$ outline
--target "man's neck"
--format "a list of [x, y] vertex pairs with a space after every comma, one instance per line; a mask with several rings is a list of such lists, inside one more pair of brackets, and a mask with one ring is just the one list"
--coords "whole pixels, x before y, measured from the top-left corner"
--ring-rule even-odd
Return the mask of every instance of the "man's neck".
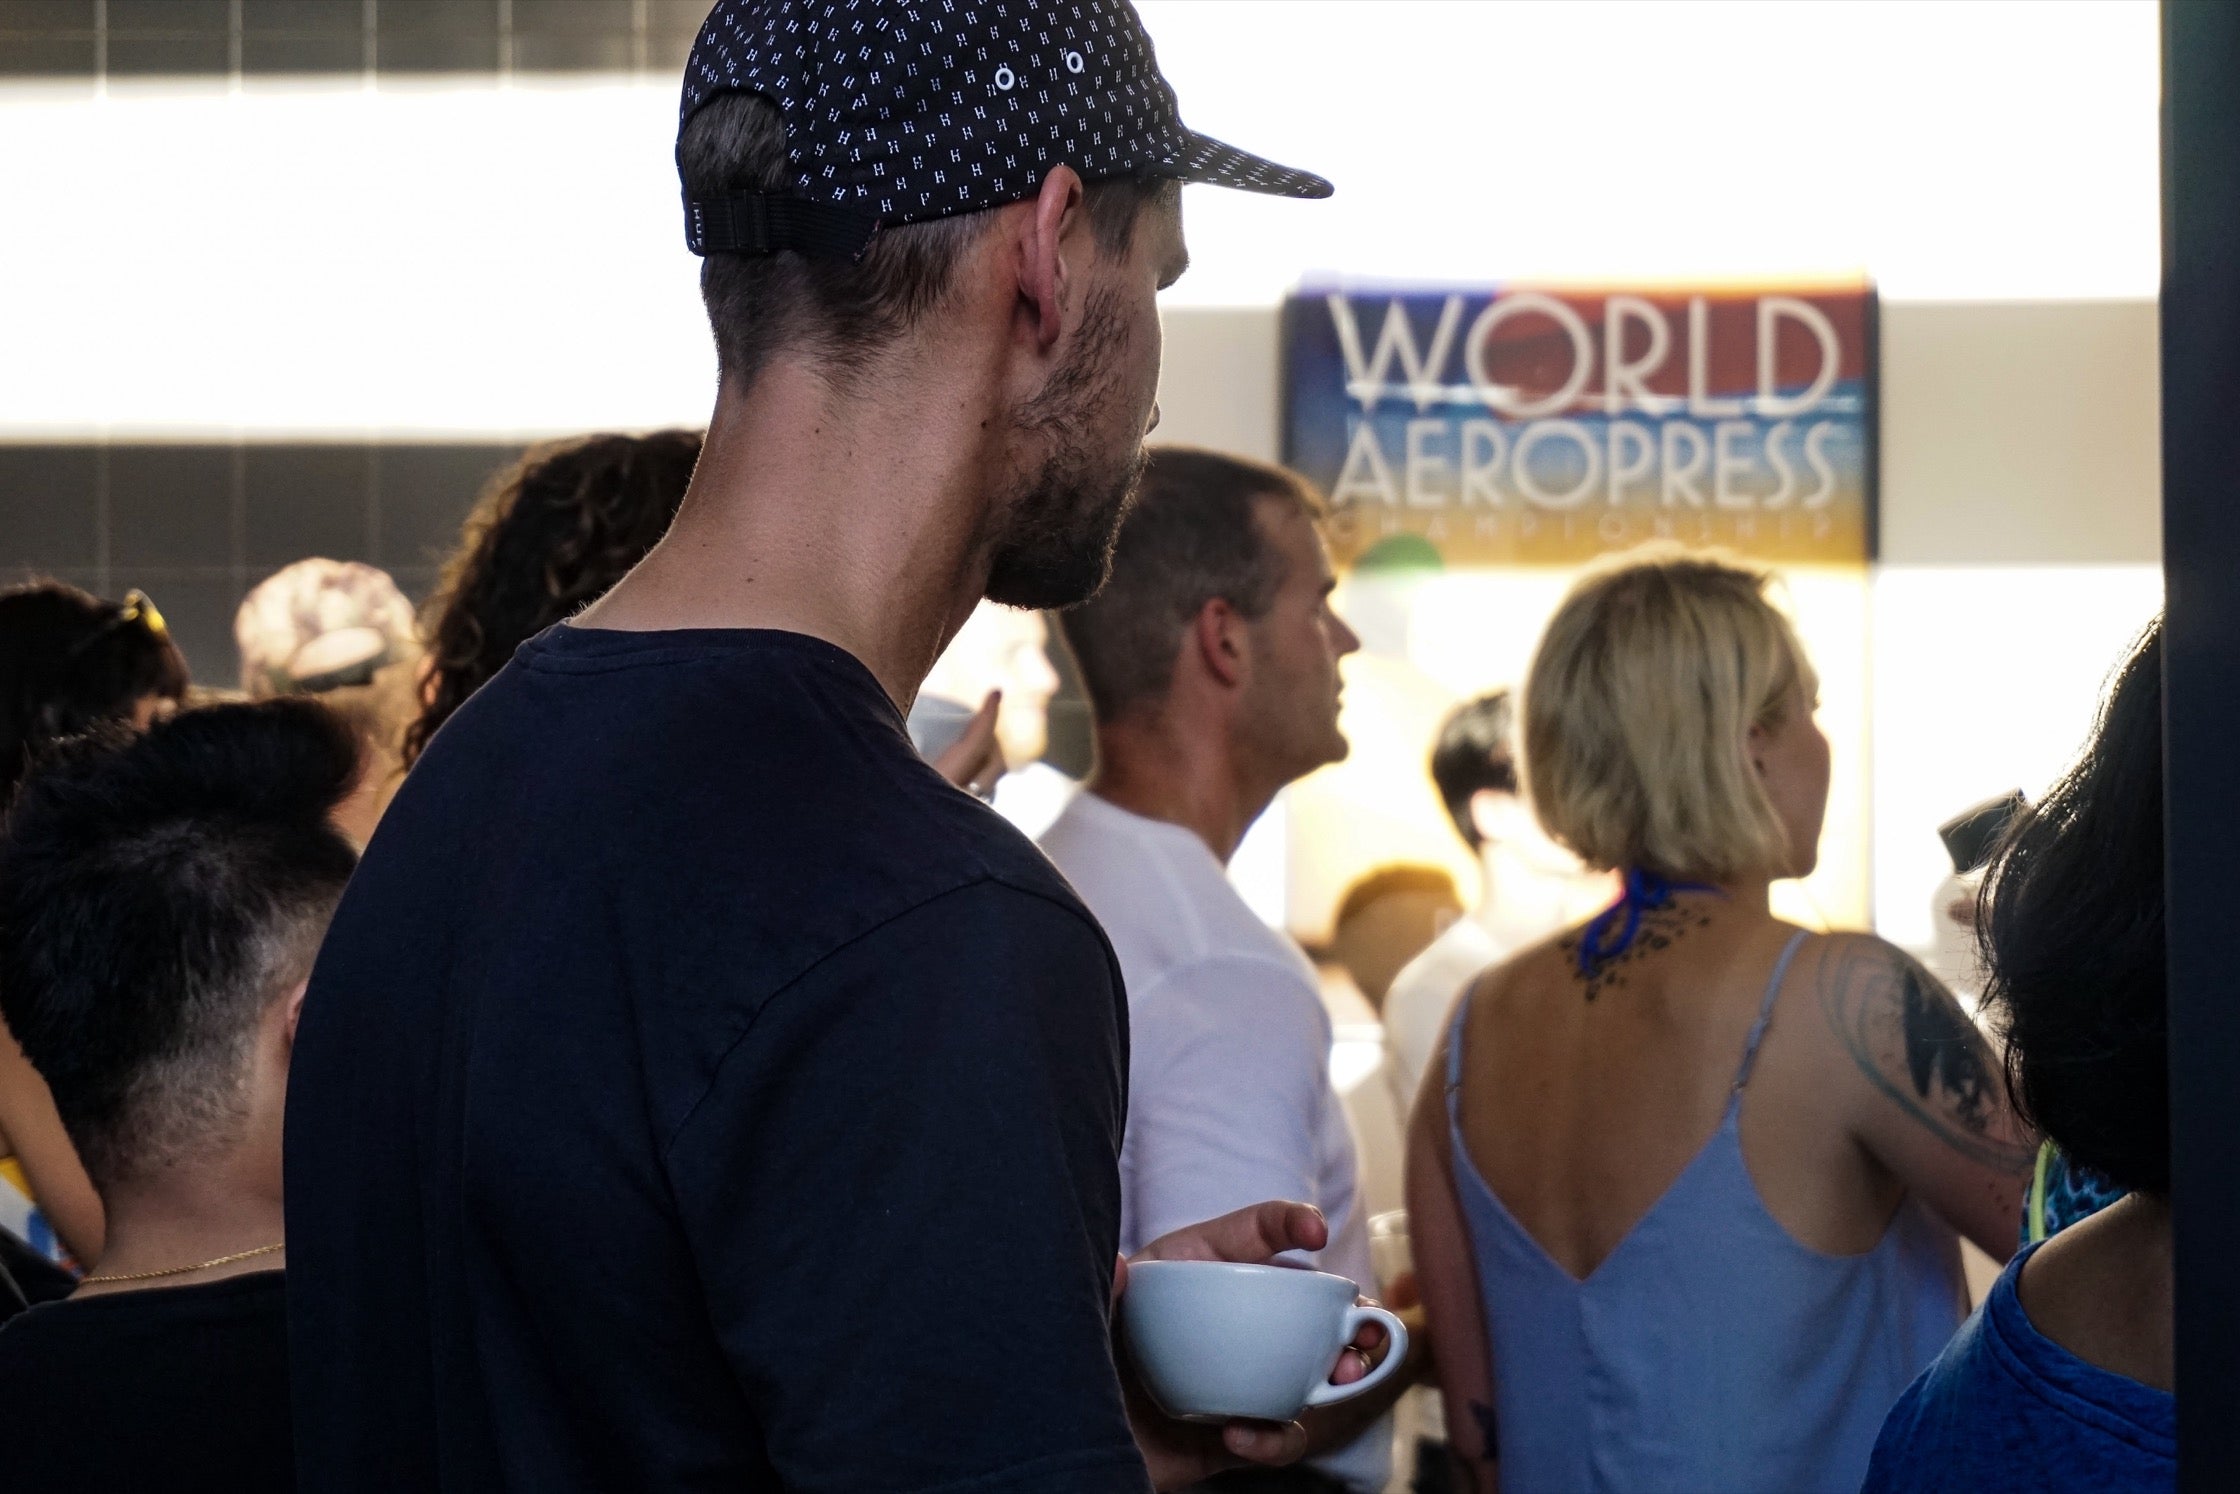
[[248, 1186], [222, 1166], [192, 1173], [174, 1171], [155, 1181], [113, 1187], [103, 1192], [107, 1215], [107, 1245], [91, 1276], [109, 1278], [168, 1273], [136, 1281], [90, 1280], [77, 1295], [95, 1295], [150, 1287], [198, 1284], [283, 1265], [283, 1252], [267, 1251], [228, 1264], [189, 1271], [179, 1270], [276, 1244], [284, 1240], [284, 1217], [277, 1188]]
[[[670, 531], [639, 566], [580, 618], [585, 626], [636, 631], [682, 628], [768, 628], [820, 637], [863, 661], [897, 705], [906, 709], [925, 674], [977, 602], [988, 571], [989, 488], [997, 480], [989, 427], [970, 413], [990, 404], [973, 387], [975, 370], [950, 366], [942, 378], [912, 377], [906, 367], [874, 371], [847, 391], [837, 391], [803, 363], [780, 357], [745, 392], [725, 385], [688, 492]], [[894, 355], [899, 360], [930, 356], [921, 350]]]
[[1216, 728], [1187, 727], [1165, 716], [1145, 712], [1100, 725], [1097, 735], [1097, 765], [1086, 786], [1100, 798], [1142, 816], [1179, 825], [1194, 832], [1225, 867], [1247, 829], [1265, 810], [1282, 784], [1262, 780], [1239, 766], [1225, 733]]

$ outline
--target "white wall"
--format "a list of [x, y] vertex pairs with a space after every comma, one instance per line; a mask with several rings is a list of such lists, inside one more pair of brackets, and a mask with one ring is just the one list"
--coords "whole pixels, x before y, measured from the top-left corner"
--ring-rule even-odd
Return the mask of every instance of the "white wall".
[[1782, 4], [1756, 0], [1139, 0], [1162, 63], [1193, 127], [1330, 177], [1338, 194], [1326, 204], [1300, 204], [1201, 190], [1187, 205], [1196, 266], [1175, 292], [1179, 304], [1266, 304], [1310, 268], [1407, 278], [1669, 279], [1870, 273], [1894, 299], [2152, 297], [2157, 284], [2157, 8], [2139, 0], [1941, 0], [1933, 5], [1837, 0]]
[[[1918, 948], [1929, 944], [1929, 896], [1947, 868], [1934, 826], [1962, 808], [2012, 788], [2040, 792], [2083, 743], [2103, 680], [2160, 603], [2157, 312], [2152, 301], [2054, 301], [2035, 303], [1884, 303], [1882, 319], [1882, 560], [1870, 588], [1868, 780], [1874, 922], [1888, 937]], [[1160, 436], [1271, 457], [1277, 445], [1278, 400], [1276, 312], [1180, 307], [1169, 311]], [[1495, 636], [1484, 645], [1509, 660], [1503, 678], [1517, 675], [1530, 640]], [[1468, 619], [1444, 615], [1430, 625], [1467, 649]], [[1502, 615], [1543, 616], [1554, 599], [1536, 592]], [[1466, 657], [1447, 670], [1457, 689], [1481, 681]]]
[[[2134, 1], [1762, 4], [1754, 1], [1146, 0], [1141, 8], [1191, 123], [1335, 179], [1336, 198], [1308, 204], [1198, 187], [1186, 196], [1195, 267], [1170, 296], [1176, 306], [1266, 306], [1312, 269], [1381, 277], [1630, 279], [1871, 273], [1892, 299], [2151, 297], [2157, 284], [2156, 9]], [[713, 382], [672, 172], [676, 88], [667, 84], [526, 75], [492, 81], [122, 81], [98, 95], [10, 80], [0, 91], [0, 439], [71, 435], [525, 434], [698, 420]]]

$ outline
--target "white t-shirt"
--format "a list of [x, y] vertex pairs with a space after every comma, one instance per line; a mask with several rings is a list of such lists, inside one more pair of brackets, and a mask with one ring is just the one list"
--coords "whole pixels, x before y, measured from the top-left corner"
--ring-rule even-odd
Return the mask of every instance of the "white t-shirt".
[[1005, 772], [995, 784], [991, 806], [1025, 836], [1039, 841], [1080, 788], [1079, 782], [1041, 760]]
[[[1129, 1254], [1168, 1231], [1274, 1197], [1310, 1202], [1323, 1210], [1331, 1230], [1328, 1245], [1298, 1262], [1348, 1278], [1374, 1293], [1365, 1219], [1358, 1203], [1355, 1146], [1328, 1070], [1332, 1031], [1310, 963], [1294, 943], [1259, 920], [1236, 893], [1209, 847], [1186, 827], [1138, 816], [1085, 791], [1076, 796], [1043, 838], [1043, 847], [1101, 922], [1118, 953], [1127, 991], [1131, 1032], [1129, 1110], [1122, 1155], [1122, 1249]], [[1357, 1491], [1381, 1490], [1390, 1465], [1390, 1417], [1354, 1442], [1313, 1462]]]
[[1476, 974], [1508, 953], [1477, 919], [1466, 915], [1456, 920], [1395, 976], [1388, 990], [1382, 1013], [1388, 1059], [1387, 1073], [1405, 1125], [1460, 991]]

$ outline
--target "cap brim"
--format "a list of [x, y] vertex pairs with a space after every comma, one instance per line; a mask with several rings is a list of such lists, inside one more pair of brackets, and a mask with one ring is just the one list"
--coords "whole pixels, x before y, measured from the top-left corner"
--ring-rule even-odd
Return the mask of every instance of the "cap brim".
[[1317, 175], [1284, 166], [1192, 131], [1181, 157], [1167, 164], [1160, 172], [1184, 181], [1205, 183], [1258, 193], [1304, 199], [1320, 199], [1333, 195], [1332, 183]]

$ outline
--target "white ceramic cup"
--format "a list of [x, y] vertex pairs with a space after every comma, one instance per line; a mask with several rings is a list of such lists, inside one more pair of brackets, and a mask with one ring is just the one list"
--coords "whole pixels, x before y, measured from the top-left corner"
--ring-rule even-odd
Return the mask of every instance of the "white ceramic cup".
[[[1380, 1308], [1357, 1306], [1355, 1283], [1334, 1275], [1285, 1267], [1197, 1261], [1153, 1261], [1131, 1264], [1120, 1310], [1124, 1337], [1144, 1384], [1165, 1411], [1184, 1420], [1216, 1422], [1239, 1417], [1288, 1422], [1305, 1409], [1347, 1400], [1370, 1390], [1400, 1367], [1407, 1349], [1407, 1330], [1396, 1316]], [[1365, 1322], [1378, 1322], [1389, 1336], [1389, 1350], [1363, 1379], [1341, 1387], [1328, 1381], [1339, 1355]]]

